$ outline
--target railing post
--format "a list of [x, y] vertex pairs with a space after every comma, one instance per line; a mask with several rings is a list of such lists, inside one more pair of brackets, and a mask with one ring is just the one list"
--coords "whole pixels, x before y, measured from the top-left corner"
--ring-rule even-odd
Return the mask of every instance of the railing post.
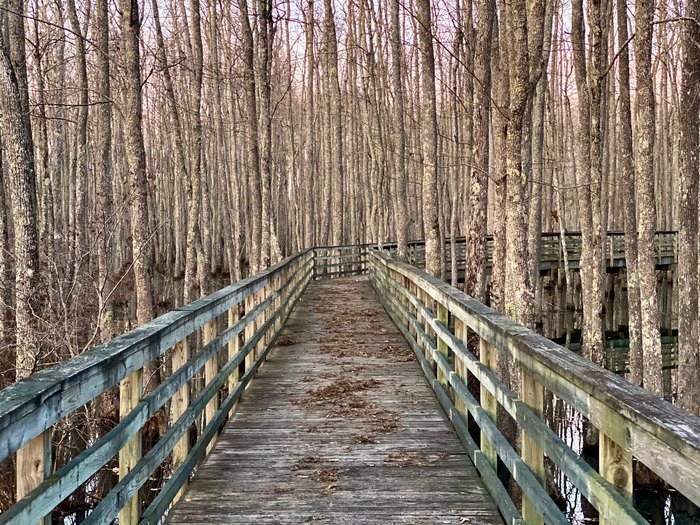
[[[454, 318], [454, 333], [457, 339], [459, 339], [467, 348], [467, 326], [457, 317]], [[464, 383], [466, 385], [468, 381], [468, 370], [464, 362], [456, 352], [455, 355], [455, 371], [458, 376]], [[454, 400], [455, 406], [459, 413], [463, 416], [465, 424], [468, 424], [468, 409], [460, 396], [455, 395]]]
[[[124, 419], [135, 407], [141, 399], [143, 383], [143, 369], [139, 369], [120, 382], [120, 419]], [[141, 457], [141, 433], [140, 431], [119, 451], [119, 480], [123, 479], [136, 465]], [[119, 525], [135, 525], [139, 522], [140, 512], [140, 499], [137, 491], [119, 512]]]
[[[545, 481], [544, 462], [544, 458], [542, 450], [534, 439], [526, 432], [522, 429], [521, 434], [521, 456], [532, 472], [544, 487]], [[538, 417], [542, 417], [544, 406], [544, 392], [543, 388], [529, 372], [523, 368], [521, 371], [521, 393], [522, 399]], [[525, 522], [529, 525], [538, 525], [544, 523], [543, 518], [537, 511], [531, 501], [523, 494], [522, 507], [522, 515]]]
[[[21, 499], [45, 480], [51, 473], [51, 466], [52, 462], [51, 453], [51, 440], [52, 430], [48, 429], [31, 440], [17, 451], [16, 456], [16, 488], [17, 502]], [[51, 514], [49, 510], [48, 514], [40, 523], [46, 525], [51, 524]]]
[[[632, 455], [628, 450], [621, 446], [604, 433], [600, 431], [599, 452], [599, 474], [615, 486], [620, 494], [631, 503], [633, 491], [633, 464]], [[602, 517], [599, 524], [604, 525], [611, 522]]]
[[[190, 396], [189, 384], [187, 382], [180, 387], [172, 399], [171, 406], [171, 420], [174, 422], [178, 420], [189, 406]], [[171, 361], [173, 373], [180, 369], [189, 359], [189, 346], [187, 337], [184, 337], [173, 349]], [[177, 469], [185, 460], [189, 453], [190, 449], [190, 439], [188, 430], [174, 446], [172, 454], [173, 469]], [[187, 481], [185, 481], [181, 489], [175, 497], [172, 503], [175, 503], [182, 495], [187, 485]]]
[[[447, 329], [449, 329], [449, 310], [441, 303], [437, 301], [437, 318], [439, 323], [443, 325]], [[438, 351], [447, 359], [449, 350], [447, 343], [436, 333]], [[437, 377], [442, 386], [446, 387], [448, 383], [448, 378], [440, 367], [437, 367]]]
[[[240, 334], [237, 334], [228, 344], [228, 359], [229, 361], [240, 351]], [[228, 327], [231, 328], [239, 321], [240, 317], [239, 305], [237, 302], [228, 312]], [[239, 368], [237, 365], [229, 377], [228, 382], [228, 390], [229, 396], [235, 389], [239, 380]], [[233, 416], [237, 404], [234, 404], [229, 413], [229, 419]]]
[[[267, 319], [267, 315], [269, 306], [262, 309], [256, 320], [256, 332], [262, 330], [263, 327]], [[263, 331], [256, 345], [254, 354], [256, 359], [260, 356], [265, 345], [266, 333]], [[269, 280], [265, 284], [257, 294], [257, 304], [260, 305], [266, 300], [266, 296]]]
[[[252, 339], [255, 332], [254, 324], [250, 317], [254, 304], [254, 293], [250, 293], [245, 299], [245, 316], [247, 319], [244, 331], [244, 343], [247, 345], [250, 340]], [[247, 372], [251, 368], [255, 358], [255, 349], [250, 347], [247, 354], [245, 357], [245, 371]], [[245, 389], [249, 388], [252, 382], [249, 382]]]
[[[215, 380], [218, 373], [218, 353], [215, 353], [205, 364], [205, 387]], [[203, 332], [203, 346], [206, 346], [215, 340], [217, 335], [217, 319], [215, 318], [204, 325]], [[205, 406], [205, 425], [214, 419], [217, 410], [219, 406], [219, 399], [217, 391]], [[212, 439], [207, 447], [207, 455], [214, 445], [216, 439]]]
[[[489, 343], [485, 340], [480, 338], [480, 362], [486, 367], [495, 373], [496, 372], [498, 355], [496, 349]], [[496, 422], [497, 414], [497, 400], [483, 384], [480, 384], [480, 405], [493, 421]], [[480, 436], [480, 447], [482, 452], [494, 469], [497, 470], [497, 451], [488, 439], [486, 435], [482, 432]]]

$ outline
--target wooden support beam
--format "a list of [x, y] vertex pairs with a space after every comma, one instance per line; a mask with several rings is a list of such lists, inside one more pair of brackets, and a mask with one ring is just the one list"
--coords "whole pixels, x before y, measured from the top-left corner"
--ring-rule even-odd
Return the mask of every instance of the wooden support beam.
[[[120, 382], [120, 419], [124, 419], [140, 401], [143, 388], [143, 369], [139, 369]], [[135, 436], [119, 451], [119, 480], [123, 479], [136, 465], [141, 458], [142, 450], [141, 434], [139, 430]], [[140, 501], [138, 491], [124, 506], [119, 513], [119, 525], [135, 525], [139, 523], [140, 513]]]
[[[51, 436], [52, 432], [50, 428], [31, 440], [16, 452], [16, 492], [18, 501], [42, 483], [51, 473], [52, 458], [51, 455]], [[50, 525], [51, 521], [50, 509], [47, 509], [49, 512], [41, 523], [44, 525]]]
[[[218, 373], [218, 353], [216, 353], [206, 362], [204, 371], [205, 379], [205, 386], [211, 383], [216, 377]], [[214, 318], [203, 326], [203, 347], [215, 340], [217, 335], [217, 318]], [[214, 419], [219, 406], [219, 397], [217, 393], [210, 399], [205, 408], [205, 419], [204, 426]], [[213, 438], [207, 448], [207, 455], [217, 439]]]
[[[251, 340], [255, 332], [255, 327], [253, 322], [248, 322], [244, 330], [244, 344]], [[245, 300], [245, 316], [249, 316], [255, 305], [255, 299], [254, 294], [249, 294]], [[248, 371], [252, 366], [255, 359], [254, 350], [251, 350], [245, 358], [245, 371]], [[250, 384], [249, 385], [245, 388], [248, 388]]]
[[[171, 403], [171, 424], [177, 421], [188, 408], [190, 401], [189, 383], [185, 383], [176, 393], [173, 397]], [[189, 432], [186, 432], [176, 444], [173, 449], [172, 455], [173, 469], [177, 469], [185, 460], [190, 450], [190, 445]], [[172, 371], [175, 372], [185, 364], [189, 358], [189, 344], [186, 337], [173, 348], [171, 361], [172, 363]], [[184, 493], [187, 484], [186, 481], [182, 488], [175, 497], [173, 503], [177, 501]]]
[[[240, 335], [236, 335], [228, 344], [228, 359], [229, 361], [240, 351]], [[233, 327], [240, 319], [239, 304], [235, 304], [228, 312], [228, 324], [229, 328]], [[228, 390], [229, 394], [233, 392], [239, 381], [239, 367], [236, 367], [229, 377], [228, 384]], [[234, 403], [229, 414], [229, 418], [231, 418], [238, 404]]]
[[[459, 354], [455, 353], [455, 359], [454, 366], [456, 374], [467, 384], [468, 380], [468, 369], [465, 362], [461, 358]], [[467, 328], [463, 321], [455, 317], [454, 324], [454, 329], [455, 337], [462, 341], [467, 347]], [[455, 407], [462, 416], [467, 423], [469, 419], [468, 407], [461, 398], [461, 397], [455, 394], [453, 396]]]
[[[442, 324], [445, 328], [449, 328], [449, 310], [441, 303], [437, 303], [437, 316], [438, 322]], [[440, 336], [436, 334], [437, 340], [437, 348], [440, 353], [444, 355], [446, 359], [448, 358], [449, 348], [447, 344]], [[448, 383], [448, 379], [445, 375], [442, 369], [438, 368], [437, 373], [437, 378], [444, 388], [447, 388]]]
[[[497, 371], [497, 366], [498, 354], [496, 349], [483, 339], [480, 338], [480, 360], [486, 367], [495, 372]], [[480, 386], [480, 402], [481, 406], [488, 415], [492, 421], [496, 422], [497, 414], [497, 401], [494, 395], [482, 384]], [[482, 431], [481, 434], [481, 450], [494, 469], [497, 469], [497, 452], [495, 448]]]
[[[599, 450], [599, 472], [605, 479], [613, 484], [624, 498], [632, 503], [633, 487], [633, 458], [631, 453], [625, 447], [621, 446], [601, 431], [600, 433]], [[600, 521], [601, 525], [611, 524], [615, 522], [606, 519], [601, 516]]]
[[[542, 450], [534, 439], [526, 431], [521, 430], [521, 456], [530, 469], [543, 486], [545, 485], [544, 456]], [[524, 367], [521, 371], [521, 395], [523, 400], [537, 416], [542, 417], [544, 406], [544, 389]], [[538, 513], [533, 503], [523, 494], [522, 509], [522, 515], [525, 522], [529, 525], [539, 525], [544, 523], [543, 517]]]

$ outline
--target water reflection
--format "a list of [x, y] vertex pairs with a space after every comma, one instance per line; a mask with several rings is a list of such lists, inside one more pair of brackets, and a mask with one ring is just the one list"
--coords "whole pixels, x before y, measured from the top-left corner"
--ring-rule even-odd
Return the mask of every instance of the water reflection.
[[[538, 332], [575, 351], [580, 350], [582, 313], [580, 280], [577, 271], [570, 274], [571, 289], [567, 289], [565, 276], [555, 271], [541, 277], [537, 297], [537, 304], [539, 315]], [[613, 371], [622, 375], [627, 371], [629, 346], [627, 289], [625, 272], [608, 273], [605, 294], [604, 321], [606, 345], [606, 366]], [[634, 505], [652, 525], [700, 525], [700, 509], [672, 488], [665, 486], [640, 486], [639, 480], [635, 478]], [[673, 292], [674, 276], [671, 270], [658, 271], [657, 288], [659, 296], [659, 317], [662, 345], [664, 376], [671, 391], [675, 391], [676, 374], [677, 308]], [[545, 414], [548, 423], [568, 445], [597, 470], [598, 449], [584, 449], [583, 430], [586, 419], [561, 400], [548, 396]], [[550, 493], [571, 522], [580, 525], [598, 523], [597, 513], [574, 486], [549, 460], [547, 466]]]

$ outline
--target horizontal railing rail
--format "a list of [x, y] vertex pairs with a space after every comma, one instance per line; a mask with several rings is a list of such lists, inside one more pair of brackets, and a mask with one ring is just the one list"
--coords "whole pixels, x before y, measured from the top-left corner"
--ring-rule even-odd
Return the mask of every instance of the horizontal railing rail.
[[[273, 344], [291, 310], [313, 276], [314, 250], [306, 250], [262, 272], [164, 315], [134, 330], [56, 366], [38, 372], [27, 379], [0, 391], [0, 461], [20, 453], [40, 455], [50, 464], [52, 426], [120, 383], [120, 422], [106, 434], [97, 439], [55, 472], [51, 473], [13, 506], [0, 515], [0, 523], [36, 524], [119, 454], [120, 480], [87, 517], [85, 523], [112, 523], [119, 513], [119, 524], [157, 523], [185, 486], [194, 468], [212, 446], [218, 432]], [[138, 492], [152, 474], [168, 457], [172, 457], [173, 473], [143, 513], [138, 499]], [[150, 450], [141, 458], [141, 435], [145, 424], [169, 402], [171, 423]], [[142, 391], [142, 369], [159, 358], [171, 359], [172, 373], [150, 392]], [[196, 421], [200, 424], [197, 441], [190, 447], [190, 429]], [[198, 350], [187, 338], [200, 333], [203, 344]], [[197, 374], [204, 377], [203, 384], [193, 380]]]
[[[566, 251], [569, 267], [575, 269], [579, 267], [581, 254], [581, 232], [567, 232], [563, 242], [560, 234], [556, 232], [542, 232], [540, 242], [540, 256], [541, 269], [548, 270], [564, 266], [564, 247]], [[677, 256], [677, 249], [676, 245], [677, 231], [657, 231], [656, 236], [656, 250], [657, 264], [662, 265], [676, 264]], [[608, 232], [604, 252], [607, 265], [612, 268], [620, 268], [625, 266], [625, 256], [624, 233], [620, 232]], [[408, 255], [407, 262], [419, 267], [425, 267], [425, 243], [422, 239], [408, 242]], [[466, 237], [461, 236], [454, 238], [456, 259], [458, 271], [464, 271], [466, 264]], [[452, 246], [453, 239], [447, 238], [445, 242], [445, 259], [447, 272], [451, 272]], [[486, 264], [489, 268], [492, 264], [493, 250], [493, 236], [489, 234], [486, 238]], [[396, 243], [383, 243], [381, 248], [394, 254], [396, 247]]]
[[[416, 354], [428, 380], [508, 523], [569, 523], [545, 489], [544, 457], [548, 457], [561, 472], [599, 512], [603, 523], [647, 523], [632, 504], [633, 458], [649, 468], [696, 504], [700, 504], [700, 418], [695, 417], [514, 322], [422, 270], [392, 258], [384, 252], [372, 249], [368, 256], [368, 270], [371, 282], [388, 312]], [[599, 431], [600, 467], [597, 472], [556, 434], [543, 419], [545, 391], [562, 400], [587, 419]], [[499, 458], [523, 492], [522, 508], [514, 506], [497, 475], [497, 462]], [[496, 424], [498, 406], [514, 420], [520, 432], [520, 453], [510, 444]], [[518, 394], [510, 389], [497, 374], [497, 359], [513, 360], [519, 369]], [[479, 392], [477, 397], [466, 384], [470, 373], [479, 383]], [[469, 417], [479, 426], [479, 439], [473, 438], [468, 430]], [[478, 357], [467, 344], [469, 334], [475, 335], [479, 350]]]
[[367, 270], [367, 254], [369, 245], [365, 244], [359, 245], [319, 247], [314, 248], [314, 278], [332, 278], [347, 277], [365, 274]]

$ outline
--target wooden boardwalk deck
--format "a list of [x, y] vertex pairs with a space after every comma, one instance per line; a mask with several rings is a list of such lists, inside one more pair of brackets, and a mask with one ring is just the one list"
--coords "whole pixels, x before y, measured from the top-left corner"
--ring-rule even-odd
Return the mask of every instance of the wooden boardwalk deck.
[[463, 448], [444, 417], [414, 357], [378, 301], [366, 278], [313, 281], [290, 317], [284, 331], [273, 350], [182, 499], [172, 509], [166, 522], [173, 524], [236, 523], [448, 523], [477, 525], [503, 523], [497, 510]]

